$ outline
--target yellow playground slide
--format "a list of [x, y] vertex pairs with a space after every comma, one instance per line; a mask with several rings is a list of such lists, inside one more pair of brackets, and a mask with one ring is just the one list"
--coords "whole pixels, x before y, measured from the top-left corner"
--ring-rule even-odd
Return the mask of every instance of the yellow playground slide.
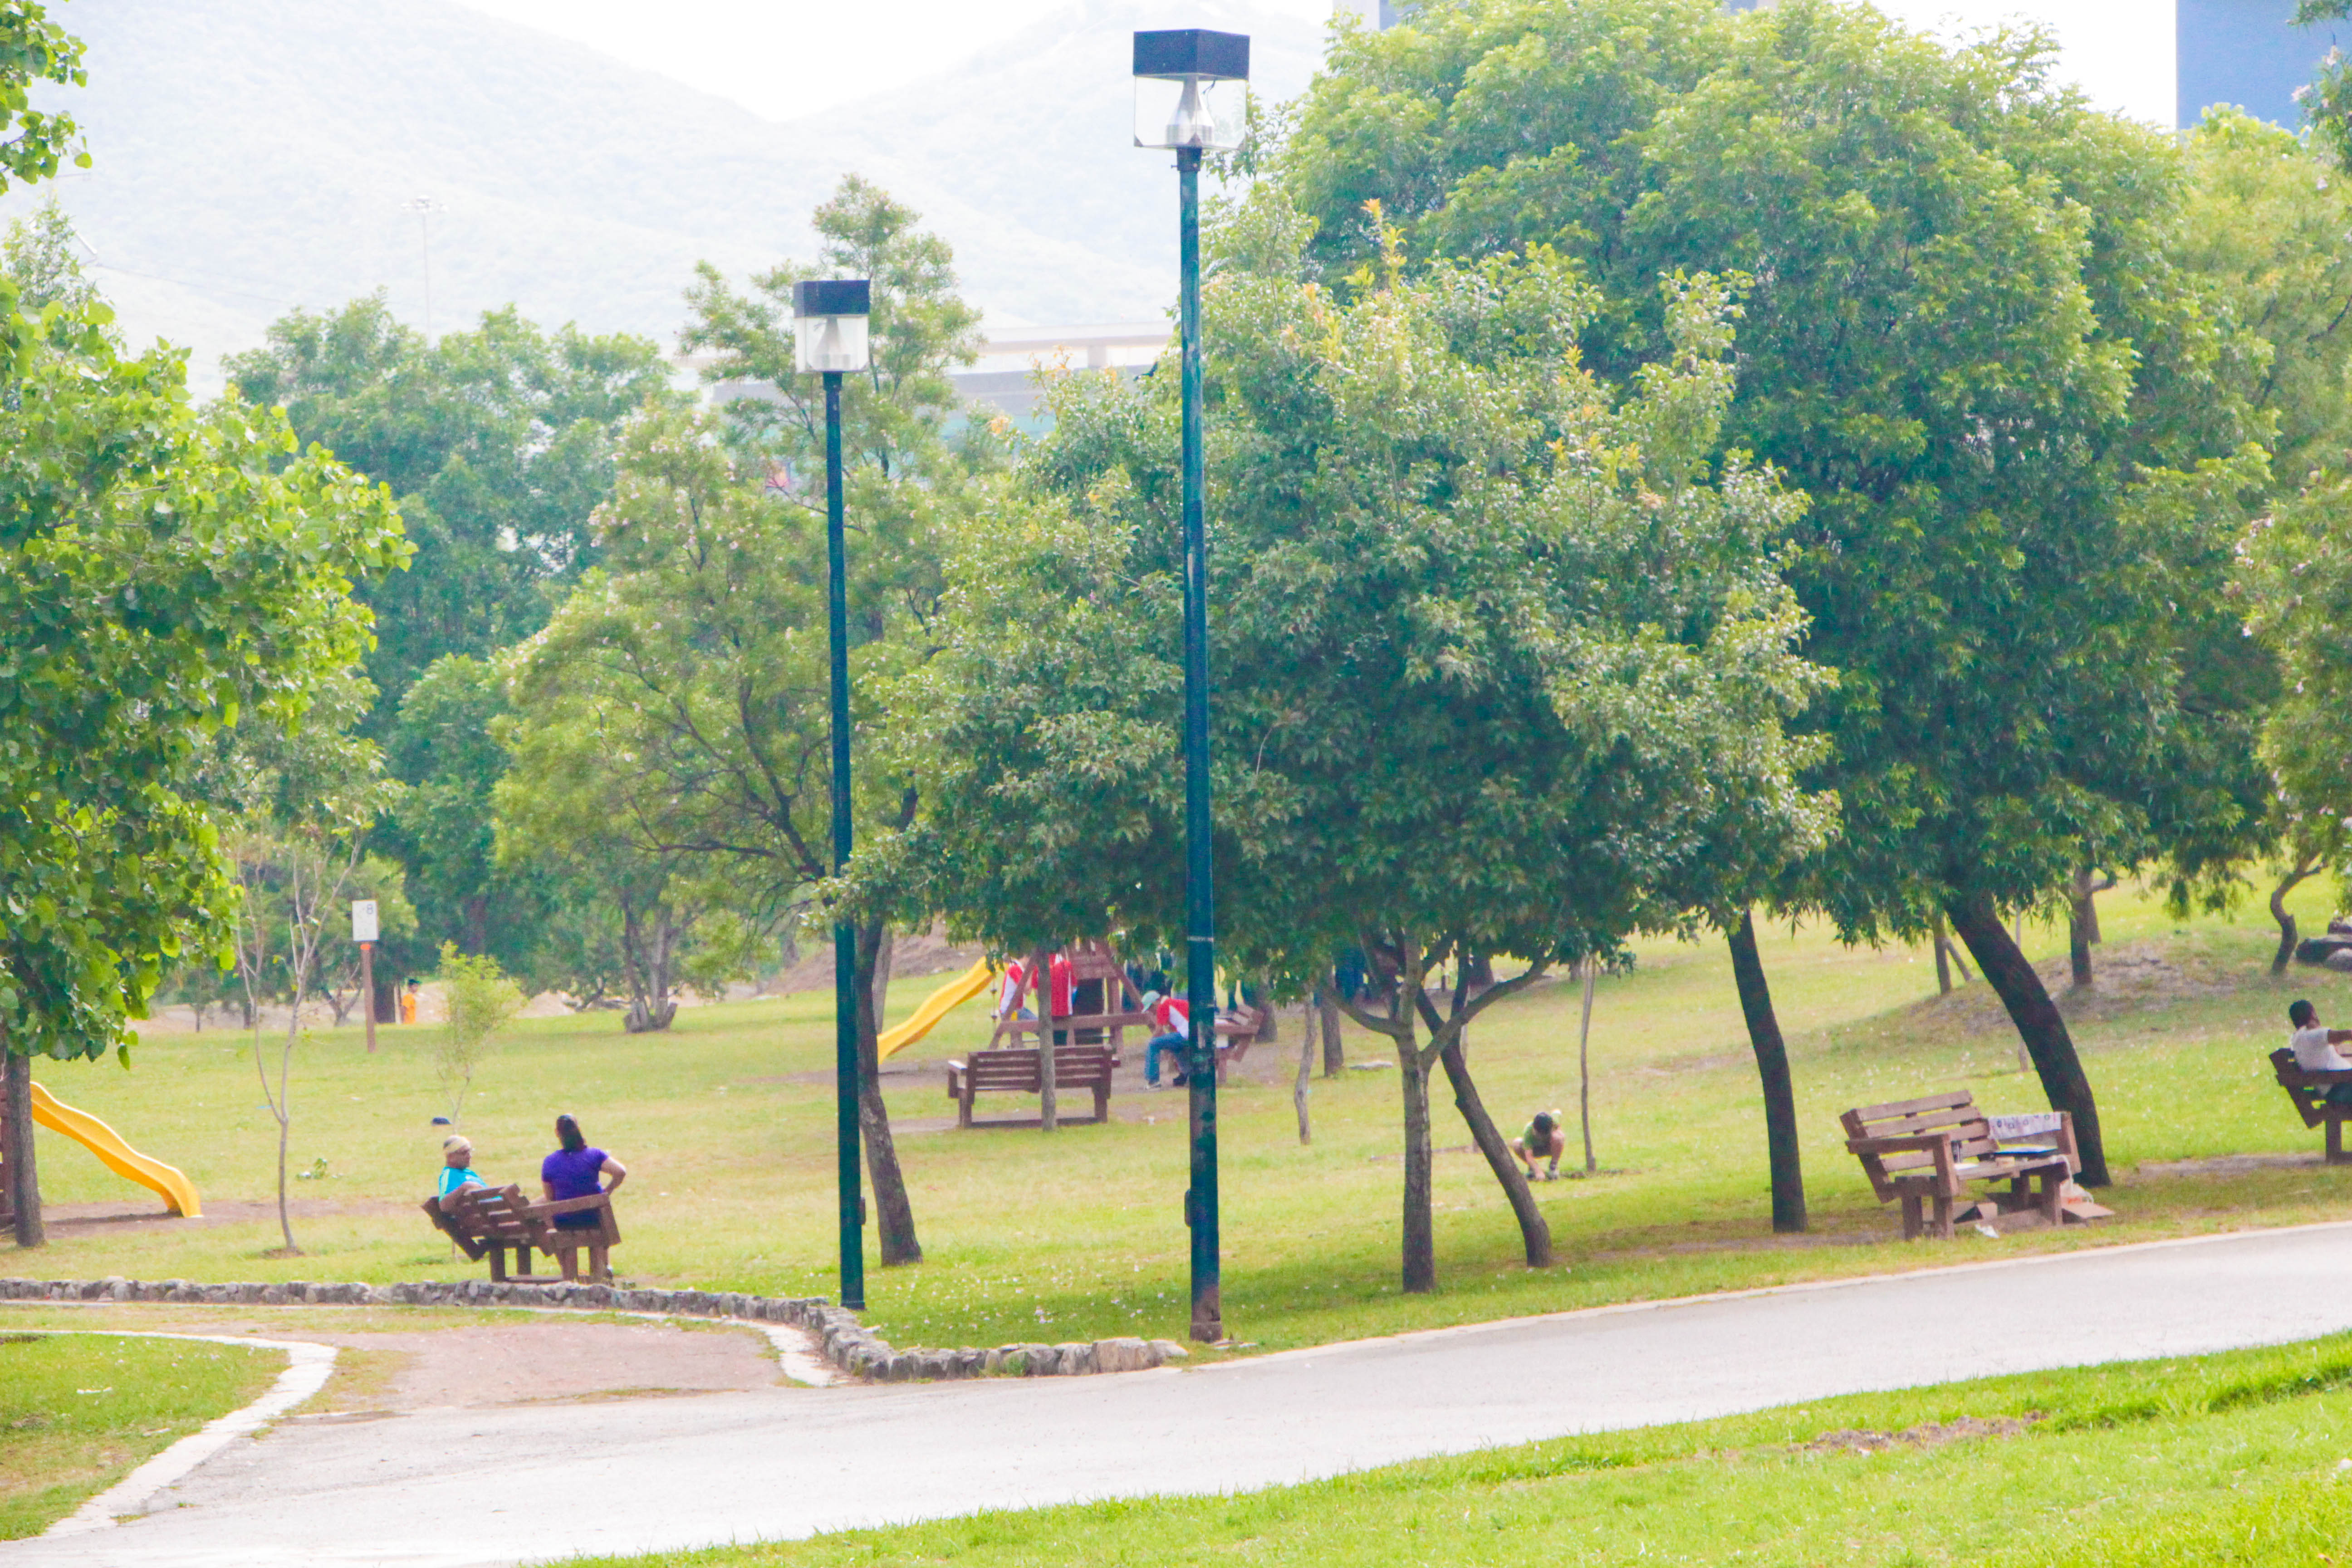
[[926, 999], [907, 1021], [881, 1034], [877, 1039], [877, 1058], [886, 1059], [902, 1047], [921, 1038], [949, 1012], [994, 984], [1001, 973], [984, 958]]
[[201, 1206], [195, 1186], [176, 1168], [135, 1151], [102, 1120], [58, 1102], [36, 1081], [32, 1086], [33, 1117], [37, 1123], [84, 1145], [115, 1173], [154, 1191], [163, 1198], [173, 1214], [188, 1218], [201, 1217]]

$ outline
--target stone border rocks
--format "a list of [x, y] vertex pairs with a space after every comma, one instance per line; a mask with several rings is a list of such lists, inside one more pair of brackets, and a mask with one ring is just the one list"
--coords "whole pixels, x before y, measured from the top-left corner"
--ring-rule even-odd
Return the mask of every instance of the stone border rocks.
[[986, 1376], [1057, 1376], [1150, 1370], [1188, 1355], [1183, 1347], [1171, 1341], [1118, 1338], [1054, 1344], [1024, 1343], [986, 1349], [897, 1350], [867, 1328], [855, 1313], [819, 1298], [769, 1299], [747, 1293], [637, 1289], [590, 1283], [521, 1284], [474, 1279], [371, 1286], [362, 1282], [205, 1283], [184, 1279], [136, 1280], [114, 1277], [92, 1281], [0, 1279], [0, 1300], [102, 1301], [211, 1305], [468, 1306], [604, 1310], [730, 1319], [796, 1327], [819, 1341], [826, 1360], [851, 1375], [883, 1382], [950, 1380]]

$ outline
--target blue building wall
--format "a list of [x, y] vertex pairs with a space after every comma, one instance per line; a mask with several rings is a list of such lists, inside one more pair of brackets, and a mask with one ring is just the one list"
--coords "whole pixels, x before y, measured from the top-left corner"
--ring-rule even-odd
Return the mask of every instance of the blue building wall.
[[2216, 103], [2236, 104], [2255, 115], [2292, 128], [2301, 126], [2302, 115], [2293, 93], [2310, 80], [2320, 59], [2352, 29], [2342, 23], [2321, 24], [2299, 29], [2292, 26], [2297, 0], [2177, 0], [2178, 125], [2193, 126], [2205, 109]]

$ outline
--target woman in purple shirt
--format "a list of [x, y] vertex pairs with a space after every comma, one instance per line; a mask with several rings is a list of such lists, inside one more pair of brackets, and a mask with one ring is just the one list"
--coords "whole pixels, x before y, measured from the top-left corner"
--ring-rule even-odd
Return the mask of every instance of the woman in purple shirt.
[[[615, 1192], [626, 1177], [626, 1168], [603, 1150], [587, 1144], [573, 1116], [561, 1113], [554, 1125], [561, 1147], [543, 1160], [541, 1174], [544, 1195], [550, 1200], [561, 1200]], [[554, 1216], [558, 1228], [593, 1228], [601, 1224], [597, 1212], [593, 1209]], [[600, 1187], [599, 1176], [610, 1179]]]

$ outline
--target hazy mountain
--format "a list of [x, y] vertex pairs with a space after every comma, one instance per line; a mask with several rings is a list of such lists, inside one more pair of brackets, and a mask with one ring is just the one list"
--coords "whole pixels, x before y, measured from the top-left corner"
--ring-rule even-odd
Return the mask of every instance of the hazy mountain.
[[[705, 257], [736, 273], [810, 248], [805, 216], [846, 170], [866, 174], [917, 206], [954, 246], [968, 294], [1001, 321], [1055, 322], [1157, 318], [1173, 290], [1174, 184], [1167, 157], [1130, 147], [1129, 32], [1168, 23], [1158, 0], [1095, 0], [1016, 36], [966, 68], [801, 122], [778, 122], [577, 45], [438, 0], [71, 0], [55, 13], [89, 43], [89, 87], [47, 95], [82, 121], [96, 166], [55, 183], [131, 334], [188, 343], [207, 383], [220, 353], [257, 342], [267, 322], [297, 305], [320, 309], [382, 287], [405, 318], [425, 315], [423, 220], [407, 204], [430, 196], [431, 316], [443, 331], [510, 300], [537, 320], [672, 337], [691, 263]], [[1321, 48], [1315, 28], [1244, 0], [1186, 0], [1184, 21], [1252, 34], [1255, 81], [1281, 97], [1302, 88]], [[20, 211], [38, 195], [14, 193], [0, 212]]]

